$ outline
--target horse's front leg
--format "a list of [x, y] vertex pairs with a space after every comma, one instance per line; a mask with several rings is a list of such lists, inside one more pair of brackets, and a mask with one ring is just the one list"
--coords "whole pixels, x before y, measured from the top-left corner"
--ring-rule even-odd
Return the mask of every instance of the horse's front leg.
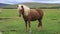
[[28, 27], [27, 20], [25, 20], [26, 32], [28, 31], [28, 28], [27, 25]]
[[31, 33], [31, 26], [30, 21], [28, 21], [29, 29], [29, 33]]

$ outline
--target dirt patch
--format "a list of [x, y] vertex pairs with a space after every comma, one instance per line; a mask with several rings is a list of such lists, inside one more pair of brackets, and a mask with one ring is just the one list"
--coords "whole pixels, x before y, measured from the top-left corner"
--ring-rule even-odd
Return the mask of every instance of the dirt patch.
[[60, 21], [58, 22], [56, 23], [60, 23]]
[[12, 31], [17, 31], [15, 30], [9, 30]]
[[0, 20], [3, 20], [10, 19], [12, 18], [0, 18]]
[[13, 19], [11, 20], [15, 19], [13, 20], [20, 18], [18, 17], [11, 17], [7, 18], [0, 18], [0, 20], [8, 20]]

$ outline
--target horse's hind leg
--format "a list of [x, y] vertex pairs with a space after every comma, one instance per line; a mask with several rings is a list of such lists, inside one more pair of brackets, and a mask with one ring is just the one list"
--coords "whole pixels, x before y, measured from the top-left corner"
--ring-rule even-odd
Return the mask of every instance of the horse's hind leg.
[[42, 29], [42, 20], [40, 19], [38, 19], [39, 23], [38, 24], [38, 28], [39, 30]]

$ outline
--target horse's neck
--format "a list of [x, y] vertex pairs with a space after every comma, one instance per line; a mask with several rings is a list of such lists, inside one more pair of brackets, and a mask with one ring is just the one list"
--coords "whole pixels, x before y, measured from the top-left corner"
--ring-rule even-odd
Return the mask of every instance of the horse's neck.
[[26, 17], [25, 13], [23, 12], [25, 12], [23, 7], [22, 12], [22, 16], [25, 17]]
[[22, 8], [23, 14], [24, 16], [28, 16], [29, 12], [30, 12], [30, 8], [29, 7], [23, 6], [23, 10]]

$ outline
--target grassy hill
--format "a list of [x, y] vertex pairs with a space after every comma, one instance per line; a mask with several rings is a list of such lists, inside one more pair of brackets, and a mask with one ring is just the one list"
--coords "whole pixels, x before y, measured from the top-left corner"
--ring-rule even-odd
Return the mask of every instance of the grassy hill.
[[[45, 7], [60, 7], [60, 4], [55, 4], [43, 3], [38, 3], [30, 2], [32, 3], [26, 2], [28, 3], [18, 3], [21, 4], [26, 5], [32, 8], [36, 8]], [[17, 8], [15, 7], [19, 4], [16, 4], [12, 5], [8, 5], [2, 7], [9, 8]]]
[[10, 4], [6, 4], [0, 3], [0, 7], [9, 5]]
[[16, 6], [14, 5], [6, 4], [2, 3], [0, 3], [0, 8], [14, 8]]
[[60, 4], [56, 4], [44, 3], [37, 3], [31, 2], [33, 3], [22, 3], [22, 4], [30, 6], [41, 7], [49, 7], [56, 6], [60, 6]]

